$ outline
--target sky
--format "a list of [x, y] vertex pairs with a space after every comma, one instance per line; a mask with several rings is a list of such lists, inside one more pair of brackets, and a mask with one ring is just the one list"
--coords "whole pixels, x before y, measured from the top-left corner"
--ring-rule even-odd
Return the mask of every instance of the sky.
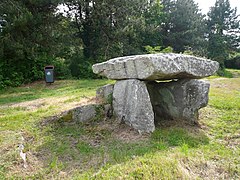
[[[207, 14], [209, 10], [210, 7], [214, 6], [214, 5], [216, 1], [217, 0], [193, 0], [197, 3], [198, 3], [200, 9], [201, 9], [203, 14]], [[229, 0], [230, 2], [231, 8], [233, 8], [237, 7], [237, 13], [240, 14], [240, 0]]]

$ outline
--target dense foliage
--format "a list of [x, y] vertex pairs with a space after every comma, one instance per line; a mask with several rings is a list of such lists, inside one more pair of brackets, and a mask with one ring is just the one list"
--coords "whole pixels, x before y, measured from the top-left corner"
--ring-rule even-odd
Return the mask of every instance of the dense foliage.
[[219, 62], [222, 70], [224, 67], [224, 60], [227, 60], [232, 51], [237, 51], [239, 47], [240, 39], [239, 40], [240, 26], [238, 16], [236, 13], [238, 9], [231, 9], [230, 5], [229, 0], [217, 0], [214, 7], [211, 8], [209, 13], [208, 14], [208, 19], [207, 23], [208, 31], [208, 57]]
[[10, 85], [12, 86], [19, 85], [24, 82], [27, 82], [39, 79], [43, 77], [43, 66], [53, 62], [53, 59], [58, 50], [54, 48], [56, 43], [55, 38], [57, 32], [57, 28], [55, 24], [57, 18], [54, 14], [58, 3], [53, 1], [50, 4], [49, 1], [38, 0], [30, 1], [25, 0], [21, 1], [15, 0], [3, 0], [0, 4], [0, 16], [2, 16], [6, 22], [6, 24], [3, 29], [0, 38], [1, 43], [0, 52], [1, 67], [0, 82], [4, 85]]
[[164, 45], [173, 47], [174, 51], [178, 53], [188, 50], [194, 51], [196, 54], [203, 55], [204, 53], [204, 47], [205, 41], [204, 37], [205, 27], [205, 23], [204, 16], [201, 14], [197, 4], [192, 0], [175, 0], [177, 1], [169, 0], [163, 0], [164, 10], [166, 17], [163, 28], [162, 27], [163, 41]]
[[234, 57], [229, 59], [230, 60], [225, 60], [225, 64], [226, 68], [236, 69], [240, 69], [240, 54]]
[[[202, 14], [194, 0], [135, 0], [131, 1], [125, 0], [120, 1], [116, 0], [1, 0], [0, 6], [0, 87], [9, 86], [14, 86], [44, 78], [43, 67], [50, 64], [54, 65], [57, 78], [67, 78], [71, 77], [80, 78], [96, 78], [91, 69], [92, 63], [101, 62], [113, 57], [137, 54], [164, 52], [172, 52], [192, 54], [202, 56], [206, 56], [221, 63], [221, 67], [224, 68], [224, 62], [239, 51], [239, 21], [237, 17], [236, 10], [231, 8], [228, 0], [217, 0], [214, 7], [211, 8], [207, 18]], [[63, 14], [62, 10], [58, 7], [64, 7], [65, 11]]]

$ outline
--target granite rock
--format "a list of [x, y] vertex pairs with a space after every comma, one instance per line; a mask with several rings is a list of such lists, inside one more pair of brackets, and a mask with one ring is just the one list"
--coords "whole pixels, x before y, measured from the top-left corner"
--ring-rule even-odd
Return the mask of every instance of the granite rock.
[[152, 105], [150, 101], [150, 97], [145, 82], [139, 80], [133, 79], [131, 80], [127, 80], [117, 81], [114, 87], [113, 96], [113, 105], [114, 113], [118, 119], [122, 121], [140, 132], [152, 132], [155, 130], [154, 119], [154, 115]]
[[185, 80], [181, 80], [170, 82], [159, 82], [161, 83], [153, 82], [148, 82], [147, 87], [150, 95], [151, 101], [153, 107], [155, 119], [156, 123], [162, 120], [168, 120], [172, 119], [179, 120], [186, 120], [190, 122], [196, 123], [198, 120], [198, 110], [208, 105], [208, 96], [209, 88], [210, 84], [208, 82], [201, 80], [183, 79]]
[[167, 53], [161, 53], [159, 54], [152, 54], [129, 56], [115, 58], [105, 62], [93, 65], [93, 72], [100, 75], [105, 76], [110, 79], [120, 80], [127, 79], [154, 80], [161, 80], [182, 79], [186, 78], [197, 79], [213, 75], [217, 71], [219, 67], [219, 63], [215, 61], [193, 56], [181, 54]]
[[88, 104], [90, 105], [86, 105], [75, 108], [71, 110], [72, 114], [72, 117], [73, 121], [78, 122], [86, 122], [93, 119], [96, 115], [96, 107], [99, 105], [93, 104]]
[[96, 94], [96, 99], [99, 101], [106, 103], [111, 104], [114, 85], [112, 84], [108, 84], [106, 85], [101, 87], [97, 89]]

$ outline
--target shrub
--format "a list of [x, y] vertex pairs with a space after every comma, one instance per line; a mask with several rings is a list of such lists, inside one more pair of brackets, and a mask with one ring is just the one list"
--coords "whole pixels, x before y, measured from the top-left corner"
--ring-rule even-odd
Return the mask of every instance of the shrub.
[[162, 46], [157, 46], [153, 47], [148, 45], [149, 46], [146, 46], [144, 47], [146, 52], [149, 54], [164, 53], [169, 53], [173, 52], [173, 48], [169, 46], [165, 48], [161, 47]]
[[233, 77], [232, 73], [228, 71], [225, 69], [219, 69], [217, 72], [218, 75], [223, 77], [232, 78]]
[[71, 77], [71, 72], [67, 64], [66, 63], [64, 58], [57, 58], [55, 59], [54, 59], [52, 64], [54, 65], [54, 69], [55, 77], [58, 79], [66, 79]]
[[225, 63], [224, 61], [226, 68], [236, 69], [240, 69], [240, 55], [237, 56], [228, 60], [225, 60]]

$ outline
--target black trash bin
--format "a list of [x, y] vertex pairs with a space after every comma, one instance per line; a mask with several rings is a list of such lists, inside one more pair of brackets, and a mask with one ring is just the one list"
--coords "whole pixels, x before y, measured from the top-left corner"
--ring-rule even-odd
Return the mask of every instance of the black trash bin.
[[54, 66], [50, 65], [49, 66], [45, 66], [44, 69], [45, 75], [45, 79], [46, 83], [54, 83]]

